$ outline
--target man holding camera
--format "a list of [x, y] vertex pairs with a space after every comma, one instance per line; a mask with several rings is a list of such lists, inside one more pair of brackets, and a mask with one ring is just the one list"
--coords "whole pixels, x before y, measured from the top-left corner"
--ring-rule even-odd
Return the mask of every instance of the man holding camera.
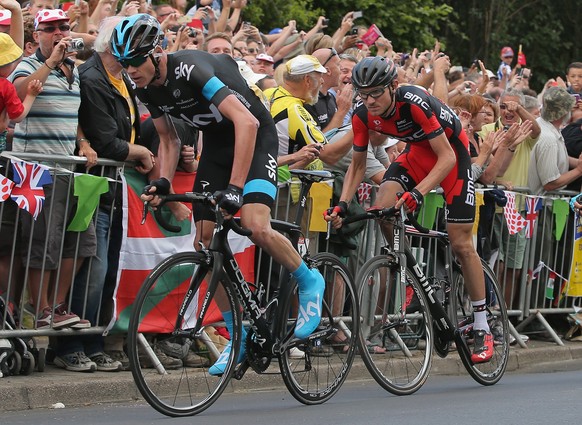
[[[42, 9], [35, 16], [33, 37], [40, 46], [35, 53], [21, 61], [9, 78], [13, 83], [21, 100], [25, 97], [29, 81], [40, 80], [43, 84], [43, 90], [37, 97], [26, 119], [16, 125], [13, 142], [13, 151], [60, 155], [73, 155], [75, 151], [77, 128], [77, 120], [80, 97], [79, 77], [73, 61], [76, 52], [70, 50], [71, 43], [69, 17], [60, 9]], [[45, 185], [45, 205], [35, 222], [29, 214], [22, 214], [23, 240], [32, 242], [28, 250], [30, 297], [35, 305], [37, 314], [36, 328], [69, 327], [77, 328], [90, 327], [90, 323], [69, 312], [66, 303], [67, 295], [73, 279], [74, 264], [80, 265], [83, 259], [95, 255], [96, 244], [93, 223], [78, 239], [79, 234], [66, 231], [65, 226], [76, 205], [66, 199], [75, 199], [68, 181], [73, 175], [59, 175], [54, 177], [52, 186]], [[71, 359], [71, 364], [84, 364], [84, 370], [91, 370], [95, 367], [87, 358]], [[80, 148], [84, 155], [93, 155], [87, 165], [94, 165], [94, 152], [80, 140]], [[52, 295], [48, 293], [51, 274], [58, 274], [59, 279]], [[50, 212], [50, 228], [46, 224], [49, 217], [41, 217]], [[61, 251], [61, 240], [65, 243]]]

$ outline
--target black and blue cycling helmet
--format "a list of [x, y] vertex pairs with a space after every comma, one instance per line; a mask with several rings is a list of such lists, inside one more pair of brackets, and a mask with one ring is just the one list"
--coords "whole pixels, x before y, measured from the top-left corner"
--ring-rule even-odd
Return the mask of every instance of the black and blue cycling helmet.
[[112, 54], [120, 61], [129, 60], [138, 57], [146, 57], [153, 53], [154, 49], [159, 45], [162, 39], [163, 35], [159, 22], [153, 16], [146, 14], [137, 14], [126, 18], [119, 22], [114, 29], [110, 42]]
[[365, 88], [381, 86], [386, 86], [396, 79], [397, 75], [397, 71], [396, 66], [392, 60], [379, 56], [374, 57], [366, 57], [356, 64], [352, 72], [352, 81], [353, 85], [357, 90]]

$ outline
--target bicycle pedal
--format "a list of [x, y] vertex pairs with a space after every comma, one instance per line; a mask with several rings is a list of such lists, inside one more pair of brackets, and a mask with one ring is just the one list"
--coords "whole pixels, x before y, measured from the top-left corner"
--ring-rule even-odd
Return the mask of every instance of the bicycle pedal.
[[241, 380], [250, 366], [248, 360], [245, 359], [241, 364], [237, 366], [233, 375], [233, 378], [237, 380]]

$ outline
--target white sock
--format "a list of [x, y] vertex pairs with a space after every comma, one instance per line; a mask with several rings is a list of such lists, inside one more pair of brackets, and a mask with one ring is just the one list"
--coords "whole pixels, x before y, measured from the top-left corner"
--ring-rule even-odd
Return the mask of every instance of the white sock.
[[475, 330], [484, 330], [488, 332], [490, 331], [487, 321], [486, 299], [481, 299], [483, 300], [471, 301], [474, 313], [474, 324], [473, 326]]

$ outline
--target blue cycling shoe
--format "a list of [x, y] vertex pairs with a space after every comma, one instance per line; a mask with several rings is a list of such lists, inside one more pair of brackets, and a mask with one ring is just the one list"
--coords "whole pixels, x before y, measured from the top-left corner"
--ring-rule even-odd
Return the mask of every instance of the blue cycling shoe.
[[[231, 351], [232, 347], [232, 344], [229, 340], [229, 342], [215, 363], [208, 369], [208, 373], [213, 376], [219, 376], [223, 375], [226, 368]], [[246, 355], [246, 346], [247, 332], [243, 327], [242, 336], [242, 340], [241, 347], [238, 358], [237, 364], [239, 364], [245, 359]]]
[[299, 288], [299, 307], [298, 316], [295, 328], [295, 337], [299, 339], [303, 339], [311, 335], [318, 326], [320, 322], [321, 318], [323, 296], [325, 288], [325, 282], [319, 270], [311, 268], [312, 278], [309, 283]]

